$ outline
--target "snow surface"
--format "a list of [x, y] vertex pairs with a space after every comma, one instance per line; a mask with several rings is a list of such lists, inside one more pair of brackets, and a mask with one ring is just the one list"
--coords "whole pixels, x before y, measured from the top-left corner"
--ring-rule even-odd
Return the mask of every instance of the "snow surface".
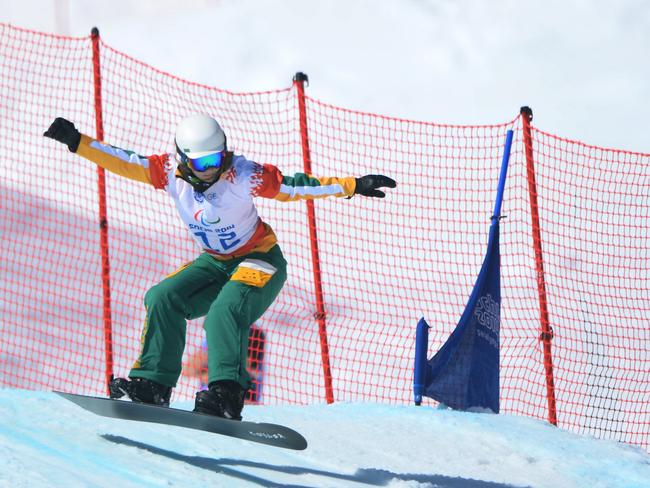
[[[459, 488], [547, 487], [552, 488], [615, 488], [650, 487], [650, 456], [638, 448], [612, 441], [594, 439], [560, 430], [544, 422], [515, 416], [457, 412], [426, 407], [339, 403], [331, 405], [293, 406], [247, 406], [244, 411], [245, 420], [285, 424], [302, 433], [310, 443], [305, 451], [286, 450], [188, 429], [104, 418], [85, 411], [53, 393], [2, 389], [0, 393], [0, 487], [147, 487], [166, 486], [199, 487], [359, 487], [365, 486]], [[172, 404], [188, 410], [191, 404]]]
[[514, 119], [522, 105], [532, 106], [537, 128], [565, 137], [596, 145], [650, 153], [650, 61], [650, 3], [646, 0], [326, 0], [118, 0], [93, 2], [81, 0], [1, 0], [0, 20], [23, 27], [84, 37], [96, 25], [105, 43], [138, 59], [183, 78], [234, 91], [260, 91], [288, 86], [296, 70], [310, 75], [309, 96], [348, 108], [412, 119], [461, 124], [497, 123]]

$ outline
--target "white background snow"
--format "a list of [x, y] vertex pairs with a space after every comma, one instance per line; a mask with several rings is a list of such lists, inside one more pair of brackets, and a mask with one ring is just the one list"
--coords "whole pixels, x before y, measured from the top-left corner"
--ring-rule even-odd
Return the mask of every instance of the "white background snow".
[[183, 0], [118, 0], [106, 1], [74, 0], [1, 0], [0, 20], [24, 27], [85, 37], [95, 25], [106, 43], [138, 59], [183, 78], [234, 91], [260, 91], [288, 86], [296, 70], [310, 75], [309, 95], [335, 105], [404, 118], [459, 124], [496, 123], [514, 119], [523, 104], [533, 108], [536, 127], [561, 136], [595, 145], [650, 153], [650, 61], [650, 3], [646, 0], [398, 0]]
[[[650, 2], [643, 0], [500, 1], [384, 0], [279, 1], [155, 0], [96, 2], [76, 0], [1, 0], [0, 20], [22, 27], [85, 37], [97, 25], [106, 44], [154, 66], [187, 79], [235, 91], [257, 91], [287, 86], [296, 70], [310, 75], [309, 96], [353, 109], [444, 123], [475, 124], [511, 121], [523, 104], [533, 107], [536, 126], [554, 134], [596, 145], [650, 153], [650, 61]], [[49, 393], [0, 389], [0, 486], [366, 486], [470, 488], [535, 487], [650, 487], [650, 456], [640, 449], [623, 444], [577, 436], [535, 420], [504, 415], [461, 413], [424, 407], [357, 404], [316, 405], [308, 407], [246, 407], [246, 419], [287, 424], [303, 433], [311, 445], [306, 451], [292, 452], [193, 431], [98, 418]]]

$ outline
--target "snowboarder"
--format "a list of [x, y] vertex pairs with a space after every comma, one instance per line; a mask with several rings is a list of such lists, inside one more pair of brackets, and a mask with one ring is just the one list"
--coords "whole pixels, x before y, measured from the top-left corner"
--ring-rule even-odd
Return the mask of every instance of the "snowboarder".
[[202, 251], [196, 259], [182, 266], [146, 292], [144, 299], [146, 315], [142, 336], [140, 353], [127, 378], [114, 378], [109, 386], [111, 397], [118, 398], [126, 394], [132, 401], [168, 406], [172, 392], [181, 373], [187, 320], [205, 316], [204, 326], [208, 349], [209, 388], [196, 393], [194, 411], [240, 421], [250, 379], [246, 367], [249, 327], [263, 314], [276, 298], [286, 279], [286, 263], [273, 230], [258, 217], [253, 197], [263, 197], [283, 201], [359, 195], [382, 198], [386, 195], [379, 188], [396, 186], [395, 180], [382, 175], [319, 178], [299, 172], [292, 177], [283, 176], [276, 166], [258, 163], [227, 150], [226, 135], [216, 120], [206, 114], [195, 114], [181, 120], [175, 134], [176, 153], [144, 156], [112, 146], [80, 133], [71, 121], [58, 117], [43, 135], [69, 146], [69, 150], [118, 175], [148, 184], [165, 191], [174, 201], [182, 219]]

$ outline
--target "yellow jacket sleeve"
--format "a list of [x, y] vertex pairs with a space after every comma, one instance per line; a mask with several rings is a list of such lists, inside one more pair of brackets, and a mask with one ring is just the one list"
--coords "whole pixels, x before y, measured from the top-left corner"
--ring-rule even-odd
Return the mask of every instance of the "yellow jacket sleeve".
[[349, 197], [353, 195], [356, 187], [356, 181], [354, 177], [316, 177], [302, 173], [297, 173], [291, 177], [282, 175], [280, 171], [274, 166], [266, 164], [262, 168], [261, 173], [256, 179], [257, 185], [253, 190], [253, 195], [284, 201], [309, 200], [328, 197]]
[[[133, 180], [151, 184], [157, 188], [161, 188], [160, 184], [156, 184], [158, 178], [152, 178], [152, 169], [154, 165], [160, 166], [160, 156], [153, 156], [147, 157], [141, 156], [133, 152], [124, 150], [93, 139], [86, 135], [82, 134], [79, 146], [76, 153], [110, 172], [127, 178]], [[160, 176], [161, 167], [156, 167], [153, 172], [156, 177]]]

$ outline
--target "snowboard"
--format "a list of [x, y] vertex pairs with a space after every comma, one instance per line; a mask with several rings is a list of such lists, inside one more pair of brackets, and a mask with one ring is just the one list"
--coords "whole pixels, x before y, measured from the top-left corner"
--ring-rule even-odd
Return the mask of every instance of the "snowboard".
[[274, 424], [231, 420], [195, 412], [148, 404], [136, 403], [130, 401], [88, 396], [55, 391], [55, 393], [76, 404], [86, 410], [98, 415], [118, 419], [156, 423], [200, 430], [272, 446], [303, 451], [307, 446], [307, 441], [301, 434], [285, 426]]

